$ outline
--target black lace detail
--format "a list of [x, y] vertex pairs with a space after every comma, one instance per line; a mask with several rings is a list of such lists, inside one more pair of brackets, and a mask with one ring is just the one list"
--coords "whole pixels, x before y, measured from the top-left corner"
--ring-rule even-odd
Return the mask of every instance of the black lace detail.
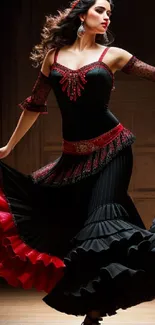
[[32, 90], [32, 95], [28, 97], [22, 102], [18, 105], [21, 109], [26, 109], [34, 112], [47, 113], [47, 106], [46, 101], [49, 93], [52, 87], [50, 78], [46, 76], [40, 71], [38, 77]]
[[155, 67], [148, 64], [138, 59], [134, 56], [132, 56], [130, 60], [128, 62], [123, 68], [122, 71], [128, 74], [133, 74], [146, 79], [153, 81], [155, 81]]

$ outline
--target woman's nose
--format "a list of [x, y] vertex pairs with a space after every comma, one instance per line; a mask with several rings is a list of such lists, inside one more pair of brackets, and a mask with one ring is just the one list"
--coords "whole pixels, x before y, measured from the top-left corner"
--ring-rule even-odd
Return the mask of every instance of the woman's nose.
[[103, 18], [107, 20], [108, 22], [109, 18], [109, 17], [107, 13], [105, 12], [103, 16]]

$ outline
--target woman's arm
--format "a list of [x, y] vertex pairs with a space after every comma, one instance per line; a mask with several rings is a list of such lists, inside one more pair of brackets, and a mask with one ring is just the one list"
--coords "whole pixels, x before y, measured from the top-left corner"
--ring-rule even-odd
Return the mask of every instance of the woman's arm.
[[50, 76], [51, 58], [52, 54], [53, 56], [53, 51], [49, 51], [46, 56], [43, 63], [37, 79], [32, 90], [31, 96], [27, 97], [24, 101], [19, 104], [20, 109], [26, 109], [32, 112], [37, 112], [43, 114], [47, 113], [47, 108], [46, 101], [49, 93], [52, 87], [51, 82]]
[[140, 60], [133, 55], [126, 51], [122, 49], [116, 48], [117, 54], [117, 61], [116, 59], [117, 70], [120, 70], [124, 72], [124, 73], [137, 75], [137, 76], [153, 81], [155, 81], [155, 67], [148, 64]]
[[19, 119], [16, 127], [14, 131], [7, 144], [7, 148], [9, 149], [9, 153], [10, 152], [26, 133], [31, 127], [37, 119], [40, 114], [40, 113], [28, 111], [26, 108], [22, 113]]
[[36, 82], [32, 90], [32, 93], [30, 97], [26, 98], [23, 102], [19, 104], [19, 107], [23, 109], [23, 111], [19, 119], [16, 127], [6, 146], [0, 149], [0, 158], [3, 158], [7, 156], [10, 152], [26, 133], [31, 127], [37, 119], [40, 114], [43, 113], [47, 113], [47, 108], [46, 101], [49, 93], [52, 87], [51, 85], [51, 81], [49, 76], [50, 72], [51, 53], [49, 52], [45, 58], [40, 72]]

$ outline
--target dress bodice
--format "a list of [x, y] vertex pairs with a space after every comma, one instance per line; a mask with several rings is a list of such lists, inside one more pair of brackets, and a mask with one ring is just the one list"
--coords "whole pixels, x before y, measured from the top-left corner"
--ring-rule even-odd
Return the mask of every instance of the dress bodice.
[[55, 57], [54, 62], [51, 68], [50, 76], [53, 90], [55, 94], [62, 116], [62, 121], [63, 135], [64, 139], [71, 141], [76, 141], [84, 139], [89, 139], [95, 137], [108, 131], [117, 125], [119, 122], [108, 108], [111, 92], [113, 87], [114, 77], [112, 72], [110, 69], [102, 60], [108, 49], [106, 47], [98, 61], [86, 65], [79, 69], [75, 70], [70, 69], [57, 62], [58, 50], [55, 53]]
[[[109, 48], [106, 48], [101, 55], [98, 61], [86, 65], [77, 70], [73, 70], [57, 62], [57, 58], [59, 50], [55, 50], [55, 55], [54, 62], [51, 67], [51, 70], [48, 76], [44, 75], [41, 70], [32, 90], [31, 96], [27, 97], [25, 100], [18, 104], [21, 109], [25, 109], [43, 114], [47, 114], [47, 99], [52, 87], [56, 96], [58, 104], [60, 108], [62, 116], [62, 131], [64, 140], [75, 141], [86, 140], [100, 136], [114, 128], [119, 124], [119, 121], [108, 108], [111, 92], [113, 88], [114, 76], [109, 66], [105, 64], [103, 59]], [[155, 81], [155, 67], [152, 66], [141, 61], [134, 56], [133, 55], [122, 69], [122, 71], [128, 74], [133, 74], [152, 81]]]

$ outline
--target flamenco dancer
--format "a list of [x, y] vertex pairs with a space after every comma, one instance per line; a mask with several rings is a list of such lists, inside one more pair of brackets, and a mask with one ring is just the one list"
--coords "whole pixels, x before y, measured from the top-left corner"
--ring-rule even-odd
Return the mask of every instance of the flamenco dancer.
[[[124, 309], [155, 298], [155, 241], [154, 226], [150, 230], [146, 229], [128, 193], [128, 188], [131, 176], [133, 163], [132, 146], [136, 138], [113, 114], [107, 107], [114, 84], [114, 73], [121, 69], [124, 73], [134, 74], [155, 82], [155, 68], [141, 61], [124, 49], [108, 46], [108, 31], [113, 5], [111, 0], [80, 0], [71, 2], [70, 6], [53, 17], [48, 16], [43, 29], [41, 43], [33, 48], [31, 57], [35, 66], [40, 66], [40, 71], [30, 96], [21, 103], [22, 112], [16, 128], [6, 145], [0, 149], [0, 189], [0, 275], [12, 286], [28, 289], [33, 287], [48, 294], [42, 300], [51, 307], [63, 313], [84, 316], [83, 324], [98, 324], [108, 315], [114, 315], [120, 307]], [[26, 133], [41, 114], [47, 113], [46, 101], [51, 88], [54, 92], [62, 115], [62, 128], [63, 140], [62, 153], [59, 158], [29, 175], [25, 175], [2, 162], [2, 158], [6, 157]]]

